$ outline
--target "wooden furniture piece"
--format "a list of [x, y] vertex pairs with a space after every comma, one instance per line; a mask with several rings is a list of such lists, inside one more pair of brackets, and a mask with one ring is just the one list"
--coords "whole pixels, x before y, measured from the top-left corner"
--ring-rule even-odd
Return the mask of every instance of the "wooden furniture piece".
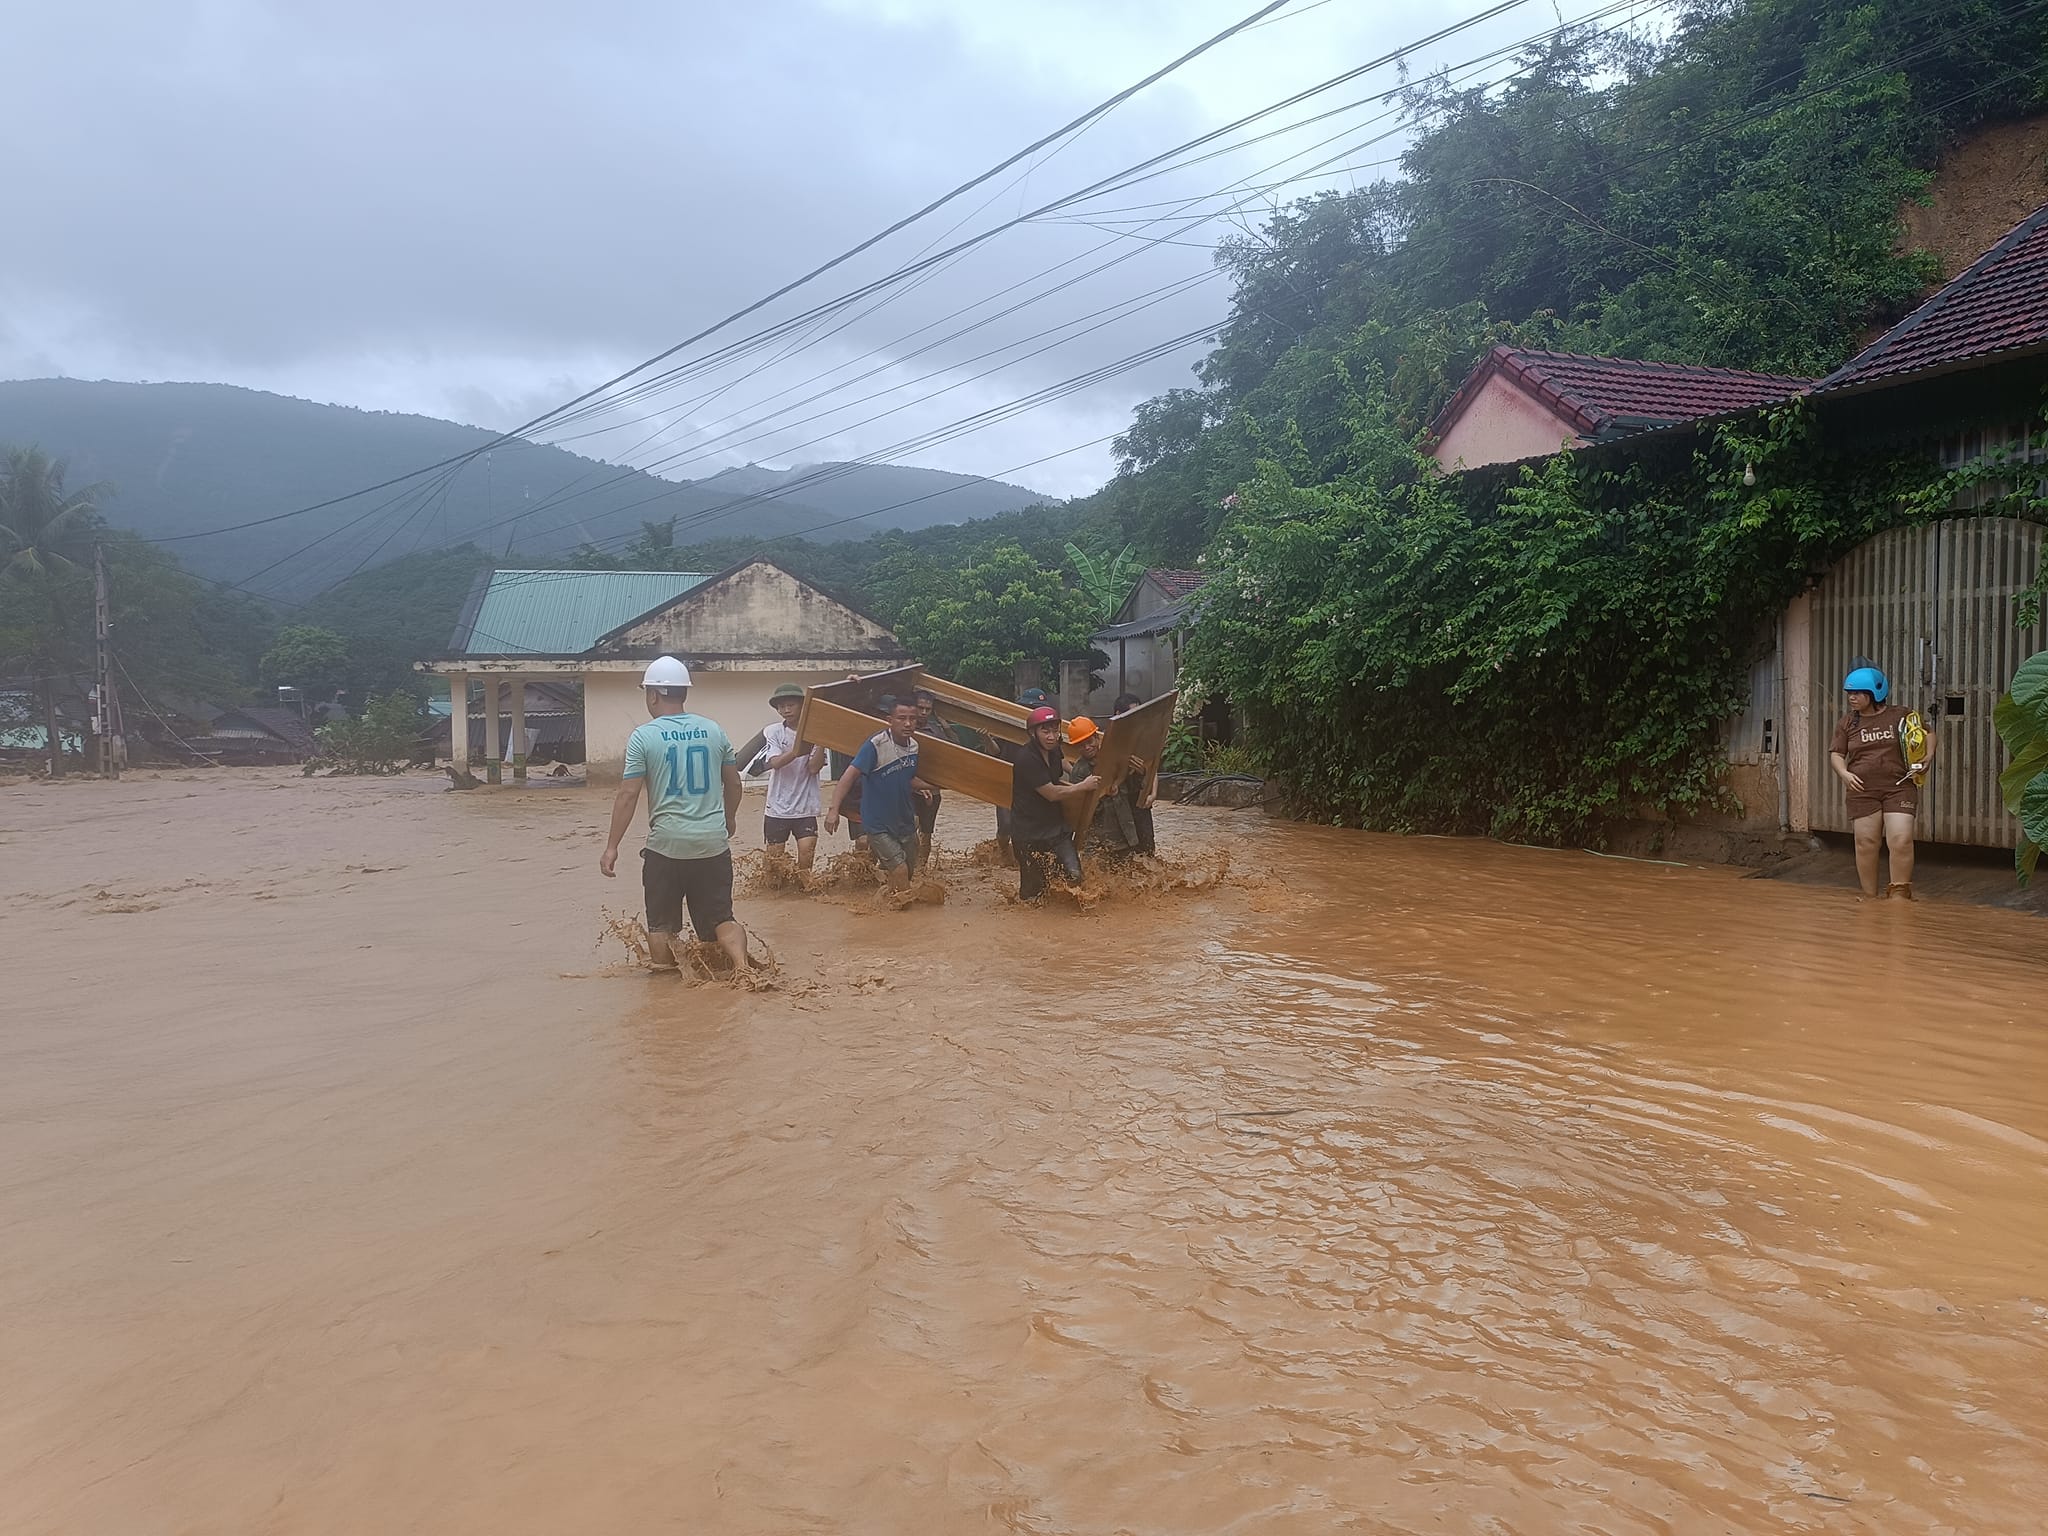
[[[808, 688], [797, 728], [800, 739], [850, 756], [883, 727], [877, 704], [885, 694], [908, 698], [921, 688], [935, 695], [940, 720], [1017, 746], [1029, 739], [1024, 707], [927, 674], [921, 666], [908, 666]], [[1142, 761], [1155, 784], [1176, 697], [1169, 692], [1099, 724], [1105, 735], [1095, 770], [1102, 783], [1098, 792], [1066, 801], [1065, 815], [1079, 842], [1084, 842], [1101, 796], [1119, 789], [1134, 759]], [[919, 732], [919, 776], [927, 783], [1005, 808], [1012, 802], [1012, 764], [1001, 757]], [[1070, 746], [1065, 752], [1070, 761], [1078, 752]]]

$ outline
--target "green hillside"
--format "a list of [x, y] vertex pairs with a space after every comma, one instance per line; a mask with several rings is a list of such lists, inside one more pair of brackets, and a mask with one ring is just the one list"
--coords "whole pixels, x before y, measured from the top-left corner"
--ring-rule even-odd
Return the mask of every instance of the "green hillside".
[[[1011, 510], [1041, 499], [1025, 488], [906, 467], [834, 467], [831, 473], [747, 469], [735, 479], [671, 483], [554, 448], [514, 442], [469, 463], [444, 484], [424, 480], [261, 527], [167, 546], [200, 575], [253, 582], [257, 589], [294, 599], [408, 551], [473, 542], [490, 551], [546, 556], [589, 544], [622, 543], [645, 521], [674, 518], [695, 537], [777, 538], [821, 527], [819, 539], [859, 538], [885, 527], [924, 527]], [[110, 482], [116, 491], [104, 507], [110, 523], [155, 539], [273, 516], [476, 449], [493, 437], [481, 429], [426, 417], [327, 405], [229, 386], [45, 379], [0, 382], [0, 443], [36, 445], [69, 463], [72, 483]]]

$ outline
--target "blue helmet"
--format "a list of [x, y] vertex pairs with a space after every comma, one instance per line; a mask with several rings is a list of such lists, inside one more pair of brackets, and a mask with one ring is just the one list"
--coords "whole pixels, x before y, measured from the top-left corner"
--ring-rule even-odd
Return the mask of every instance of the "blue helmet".
[[1875, 702], [1881, 704], [1886, 701], [1889, 691], [1888, 680], [1883, 672], [1873, 666], [1860, 666], [1848, 673], [1843, 684], [1844, 691], [1862, 691], [1870, 693]]

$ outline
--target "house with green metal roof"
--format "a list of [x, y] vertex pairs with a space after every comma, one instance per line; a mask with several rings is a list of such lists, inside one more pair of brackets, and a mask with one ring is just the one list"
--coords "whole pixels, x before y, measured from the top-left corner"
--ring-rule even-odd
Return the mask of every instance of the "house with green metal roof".
[[[581, 694], [587, 777], [594, 782], [617, 780], [627, 735], [646, 718], [640, 675], [657, 655], [676, 655], [692, 669], [691, 709], [716, 720], [735, 742], [745, 741], [773, 717], [766, 699], [780, 683], [807, 686], [904, 663], [910, 658], [894, 634], [873, 618], [767, 560], [752, 560], [717, 574], [580, 570], [482, 571], [468, 596], [445, 652], [416, 662], [417, 671], [448, 678], [451, 698], [449, 758], [464, 778], [469, 770], [471, 715], [481, 714], [485, 778], [496, 783], [507, 763], [521, 783], [533, 732], [524, 716], [528, 683], [547, 682], [551, 693]], [[467, 710], [453, 709], [451, 701], [475, 696]]]

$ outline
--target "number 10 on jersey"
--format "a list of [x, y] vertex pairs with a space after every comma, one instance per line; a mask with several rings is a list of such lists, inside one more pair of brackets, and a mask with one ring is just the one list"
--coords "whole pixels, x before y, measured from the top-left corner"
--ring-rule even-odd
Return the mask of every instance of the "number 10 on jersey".
[[710, 787], [710, 755], [708, 747], [702, 744], [693, 744], [683, 749], [680, 774], [678, 767], [678, 747], [671, 743], [667, 748], [668, 785], [671, 794], [679, 788], [691, 795], [707, 794]]

